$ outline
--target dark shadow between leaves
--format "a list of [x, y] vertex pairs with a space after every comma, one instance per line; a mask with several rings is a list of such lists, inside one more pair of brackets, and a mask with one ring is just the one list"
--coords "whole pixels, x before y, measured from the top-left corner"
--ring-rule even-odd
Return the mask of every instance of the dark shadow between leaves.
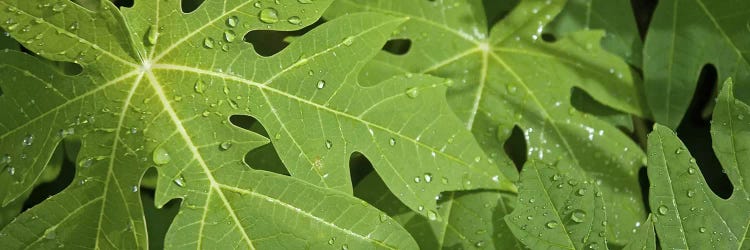
[[[142, 188], [140, 194], [141, 202], [143, 207], [145, 220], [148, 234], [148, 245], [150, 249], [164, 249], [164, 242], [167, 232], [178, 212], [181, 204], [181, 199], [175, 199], [171, 200], [160, 209], [156, 208], [154, 201], [155, 194], [155, 190], [150, 188]], [[148, 172], [155, 171], [155, 168], [150, 168], [147, 172], [148, 176]]]
[[523, 166], [527, 160], [527, 153], [528, 147], [523, 132], [520, 127], [514, 126], [511, 133], [510, 137], [504, 142], [503, 147], [505, 152], [509, 157], [515, 165], [516, 169], [520, 172]]
[[326, 21], [321, 19], [314, 23], [299, 30], [293, 31], [285, 31], [259, 30], [251, 31], [244, 36], [244, 41], [252, 44], [255, 51], [258, 54], [265, 57], [269, 57], [278, 53], [284, 49], [298, 37], [303, 35], [322, 24]]
[[732, 194], [733, 190], [733, 186], [723, 169], [712, 148], [712, 139], [710, 133], [711, 122], [710, 121], [710, 114], [702, 111], [707, 110], [712, 110], [715, 103], [714, 99], [717, 92], [717, 72], [715, 67], [709, 64], [704, 66], [701, 71], [697, 86], [686, 114], [676, 131], [678, 136], [686, 146], [689, 151], [696, 161], [708, 185], [715, 194], [724, 199], [728, 199]]
[[367, 176], [371, 173], [375, 173], [372, 163], [362, 154], [358, 152], [355, 152], [350, 155], [349, 165], [350, 171], [350, 175], [353, 186], [355, 186]]
[[[31, 192], [28, 198], [23, 205], [23, 211], [27, 210], [39, 204], [48, 198], [59, 193], [68, 187], [72, 182], [76, 173], [75, 162], [66, 157], [65, 151], [68, 146], [66, 143], [60, 143], [55, 150], [48, 166], [44, 171], [50, 171], [42, 174], [45, 176], [57, 176], [49, 182], [38, 184]], [[59, 168], [54, 165], [59, 164]], [[77, 155], [76, 151], [73, 155]]]
[[132, 7], [134, 4], [134, 0], [114, 0], [113, 3], [119, 8], [125, 7], [128, 8]]
[[575, 109], [584, 113], [592, 115], [604, 120], [623, 131], [624, 133], [628, 134], [633, 131], [633, 125], [631, 116], [607, 106], [596, 100], [584, 90], [574, 86], [571, 91], [571, 96], [570, 103]]
[[383, 46], [382, 50], [394, 55], [404, 55], [408, 53], [410, 51], [412, 44], [411, 40], [407, 39], [394, 39], [386, 42], [387, 43]]
[[206, 0], [181, 0], [181, 8], [183, 13], [190, 13], [194, 11], [198, 8], [200, 7], [200, 5]]
[[[284, 166], [273, 145], [270, 143], [254, 149], [247, 153], [244, 158], [245, 163], [253, 169], [259, 170], [263, 170], [289, 176], [290, 174]], [[253, 117], [245, 115], [234, 115], [230, 117], [230, 122], [234, 125], [240, 128], [259, 134], [268, 138], [268, 134], [264, 127]]]

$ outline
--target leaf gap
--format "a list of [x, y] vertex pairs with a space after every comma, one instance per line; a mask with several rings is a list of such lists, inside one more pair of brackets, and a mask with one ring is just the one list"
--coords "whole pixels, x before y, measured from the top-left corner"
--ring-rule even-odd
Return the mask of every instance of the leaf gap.
[[350, 155], [349, 165], [350, 171], [350, 175], [353, 185], [355, 186], [361, 181], [369, 174], [374, 172], [373, 164], [362, 154], [358, 152], [355, 152]]
[[[269, 143], [269, 144], [256, 148], [247, 153], [244, 158], [246, 164], [252, 168], [258, 170], [263, 170], [289, 176], [290, 174], [283, 164], [273, 144]], [[243, 129], [259, 134], [268, 138], [268, 133], [258, 120], [251, 116], [243, 115], [234, 115], [230, 117], [230, 122], [234, 125]]]
[[134, 3], [134, 0], [114, 0], [113, 3], [119, 8], [125, 7], [128, 8], [133, 7]]
[[641, 198], [645, 206], [644, 210], [648, 213], [650, 213], [650, 205], [649, 196], [650, 182], [648, 178], [647, 166], [642, 166], [638, 171], [638, 179], [641, 189]]
[[487, 25], [490, 29], [511, 12], [518, 4], [520, 0], [508, 0], [504, 1], [492, 0], [484, 0], [482, 1], [485, 11]]
[[[23, 211], [27, 210], [43, 202], [48, 198], [61, 192], [71, 184], [75, 176], [76, 172], [75, 168], [76, 164], [70, 157], [66, 157], [66, 151], [70, 151], [70, 144], [66, 143], [60, 143], [56, 148], [54, 153], [44, 171], [43, 171], [40, 183], [35, 183], [36, 187], [32, 190], [27, 199], [23, 204]], [[76, 151], [73, 155], [77, 155]]]
[[205, 0], [181, 0], [181, 8], [182, 12], [187, 14], [192, 12], [199, 8], [200, 6]]
[[696, 161], [707, 184], [716, 195], [724, 199], [729, 198], [733, 191], [733, 186], [723, 169], [712, 148], [712, 139], [710, 133], [711, 122], [709, 117], [711, 113], [704, 111], [713, 108], [714, 104], [714, 100], [717, 84], [717, 73], [716, 68], [712, 65], [708, 64], [703, 67], [698, 82], [697, 86], [686, 114], [676, 131], [679, 138], [680, 138]]
[[395, 55], [404, 55], [408, 53], [411, 48], [412, 44], [411, 40], [407, 39], [391, 39], [393, 40], [389, 40], [383, 47], [382, 50]]
[[554, 34], [550, 33], [543, 33], [541, 36], [541, 37], [543, 41], [553, 43], [557, 41], [557, 37]]
[[[155, 190], [151, 188], [143, 188], [140, 193], [140, 196], [143, 207], [148, 236], [148, 245], [150, 249], [164, 249], [164, 242], [168, 230], [179, 210], [181, 202], [181, 199], [174, 199], [169, 201], [160, 209], [156, 207], [154, 200], [155, 194]], [[153, 167], [149, 171], [155, 170]]]
[[253, 47], [257, 54], [266, 57], [272, 56], [278, 53], [284, 49], [298, 37], [303, 35], [322, 24], [326, 21], [322, 19], [320, 19], [314, 23], [299, 30], [291, 31], [253, 30], [244, 35], [244, 41], [253, 45]]
[[514, 126], [509, 137], [504, 143], [503, 148], [505, 152], [509, 157], [512, 161], [519, 172], [521, 171], [522, 167], [527, 161], [527, 153], [528, 147], [522, 129], [518, 126]]

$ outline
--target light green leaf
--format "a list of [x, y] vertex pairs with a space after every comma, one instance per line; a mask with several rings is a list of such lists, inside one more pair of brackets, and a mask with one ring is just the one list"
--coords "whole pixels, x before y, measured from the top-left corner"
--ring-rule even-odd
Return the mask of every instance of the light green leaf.
[[503, 219], [515, 206], [516, 196], [505, 192], [481, 190], [460, 192], [447, 192], [436, 197], [438, 204], [438, 214], [443, 220], [432, 221], [421, 216], [399, 202], [397, 198], [387, 190], [385, 185], [377, 175], [369, 175], [355, 187], [355, 195], [369, 202], [392, 217], [414, 236], [421, 249], [460, 249], [483, 248], [508, 249], [522, 249], [522, 245], [513, 235]]
[[606, 221], [604, 200], [601, 193], [593, 181], [584, 179], [574, 175], [559, 172], [558, 166], [546, 165], [532, 160], [525, 165], [521, 173], [518, 204], [517, 208], [509, 215], [504, 218], [516, 237], [528, 247], [532, 249], [597, 249], [606, 247], [605, 230]]
[[710, 1], [706, 0], [664, 0], [659, 2], [649, 26], [644, 49], [644, 71], [646, 94], [654, 117], [657, 122], [674, 129], [679, 125], [691, 101], [702, 68], [709, 63], [716, 67], [719, 79], [735, 78], [738, 83], [737, 98], [746, 102], [750, 101], [750, 90], [745, 83], [750, 82], [750, 42], [750, 30], [746, 27], [750, 17], [747, 12], [750, 7], [750, 1], [740, 0]]
[[656, 250], [656, 235], [653, 224], [652, 219], [653, 214], [649, 214], [648, 219], [642, 224], [641, 224], [632, 240], [629, 244], [625, 246], [624, 250]]
[[569, 0], [562, 12], [555, 19], [549, 26], [549, 32], [559, 36], [586, 29], [602, 29], [607, 31], [601, 41], [602, 47], [608, 51], [618, 55], [631, 65], [637, 68], [641, 68], [642, 62], [642, 51], [643, 43], [640, 36], [630, 0]]
[[[498, 170], [446, 104], [444, 80], [420, 75], [394, 77], [374, 87], [360, 87], [355, 80], [363, 64], [381, 48], [390, 33], [407, 19], [375, 14], [360, 14], [334, 20], [306, 34], [274, 57], [260, 57], [241, 37], [250, 30], [295, 30], [315, 22], [330, 1], [205, 1], [195, 12], [181, 13], [179, 1], [136, 1], [132, 9], [123, 9], [124, 16], [108, 1], [99, 1], [96, 8], [86, 9], [69, 1], [0, 1], [0, 20], [13, 19], [5, 27], [30, 50], [48, 59], [81, 63], [84, 72], [69, 77], [29, 56], [9, 51], [0, 55], [0, 69], [4, 76], [0, 81], [4, 92], [0, 104], [6, 112], [0, 113], [0, 153], [11, 156], [17, 174], [0, 176], [0, 197], [4, 204], [14, 201], [35, 182], [57, 144], [65, 138], [81, 139], [76, 178], [67, 189], [28, 211], [1, 232], [0, 246], [108, 248], [143, 248], [147, 245], [142, 205], [138, 194], [140, 181], [147, 168], [154, 166], [159, 170], [155, 202], [158, 207], [175, 198], [182, 199], [181, 208], [165, 239], [173, 248], [229, 247], [240, 248], [320, 248], [332, 240], [339, 247], [414, 248], [414, 240], [389, 217], [382, 220], [377, 210], [350, 196], [351, 184], [347, 162], [351, 153], [360, 152], [369, 158], [390, 189], [407, 206], [425, 216], [437, 219], [435, 196], [444, 191], [481, 188], [515, 190], [514, 185]], [[267, 143], [268, 139], [230, 124], [231, 115], [250, 115], [264, 125], [290, 174], [307, 182], [250, 169], [242, 160], [247, 152]], [[428, 174], [436, 181], [414, 180]]]
[[448, 91], [448, 99], [452, 108], [494, 161], [501, 163], [501, 169], [508, 177], [517, 173], [503, 152], [503, 145], [515, 125], [524, 131], [528, 147], [528, 157], [549, 163], [560, 162], [561, 170], [596, 180], [600, 185], [608, 209], [618, 208], [617, 213], [609, 213], [611, 243], [624, 243], [631, 234], [634, 225], [646, 217], [636, 172], [644, 163], [644, 154], [630, 138], [615, 127], [596, 117], [578, 111], [570, 104], [570, 92], [575, 87], [582, 89], [597, 101], [614, 109], [646, 117], [648, 112], [628, 65], [616, 56], [603, 50], [599, 44], [603, 31], [585, 31], [572, 33], [552, 43], [543, 41], [541, 37], [549, 23], [565, 5], [565, 1], [525, 0], [494, 27], [487, 27], [483, 6], [479, 0], [463, 1], [452, 0], [434, 1], [359, 0], [341, 0], [335, 2], [325, 16], [332, 17], [360, 11], [380, 12], [409, 19], [390, 39], [407, 39], [412, 42], [409, 50], [404, 56], [381, 52], [359, 77], [373, 84], [391, 75], [406, 72], [427, 73], [453, 80], [453, 85]]
[[662, 249], [746, 249], [748, 246], [745, 241], [748, 237], [748, 223], [750, 223], [750, 184], [744, 180], [750, 176], [750, 156], [746, 153], [750, 146], [750, 125], [746, 117], [750, 117], [750, 107], [734, 97], [732, 79], [725, 82], [714, 111], [711, 131], [714, 152], [721, 163], [734, 188], [731, 197], [723, 199], [714, 194], [705, 181], [694, 159], [677, 137], [669, 128], [657, 124], [649, 137], [649, 161], [648, 174], [651, 185], [649, 196], [651, 209], [655, 215], [653, 219]]

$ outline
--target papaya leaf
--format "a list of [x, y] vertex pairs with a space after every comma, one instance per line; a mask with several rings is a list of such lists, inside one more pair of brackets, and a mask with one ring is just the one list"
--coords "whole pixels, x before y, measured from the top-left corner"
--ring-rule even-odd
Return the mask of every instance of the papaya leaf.
[[525, 165], [520, 177], [518, 207], [510, 214], [504, 218], [516, 237], [528, 247], [532, 249], [598, 249], [606, 247], [605, 228], [606, 222], [605, 209], [602, 194], [593, 181], [582, 179], [577, 176], [561, 173], [556, 166], [540, 164], [539, 162], [532, 160]]
[[503, 168], [510, 165], [502, 147], [515, 125], [522, 129], [528, 146], [527, 157], [548, 163], [560, 162], [561, 170], [595, 180], [602, 192], [608, 209], [617, 208], [617, 212], [607, 213], [610, 242], [619, 244], [627, 242], [635, 225], [646, 218], [645, 206], [640, 198], [640, 189], [637, 177], [638, 170], [645, 162], [645, 155], [629, 137], [613, 126], [595, 116], [581, 112], [571, 105], [570, 94], [573, 88], [579, 88], [589, 94], [596, 101], [616, 110], [640, 116], [649, 116], [645, 101], [637, 86], [637, 78], [624, 61], [600, 48], [603, 31], [583, 31], [571, 33], [553, 42], [543, 41], [542, 36], [547, 26], [566, 4], [563, 0], [524, 0], [493, 27], [488, 27], [482, 2], [477, 0], [464, 1], [450, 0], [428, 1], [366, 0], [339, 0], [325, 13], [328, 18], [364, 11], [375, 12], [410, 18], [391, 36], [392, 40], [408, 40], [411, 44], [406, 52], [383, 51], [363, 71], [359, 78], [372, 84], [404, 72], [426, 73], [453, 80], [447, 95], [451, 107], [494, 161], [500, 163], [501, 169], [508, 176], [516, 176], [515, 168]]
[[750, 7], [750, 2], [742, 0], [720, 1], [692, 0], [665, 0], [659, 2], [649, 26], [644, 47], [644, 73], [646, 93], [655, 121], [673, 129], [677, 128], [690, 105], [702, 68], [710, 64], [716, 68], [718, 79], [726, 79], [732, 76], [738, 83], [737, 98], [745, 102], [750, 101], [750, 87], [745, 83], [750, 82], [750, 42], [750, 30], [746, 27], [750, 19], [747, 11]]
[[651, 183], [649, 196], [651, 209], [655, 215], [653, 218], [656, 230], [662, 249], [714, 248], [719, 249], [745, 249], [749, 246], [744, 242], [748, 237], [748, 223], [750, 223], [750, 184], [744, 180], [750, 176], [750, 156], [746, 153], [750, 145], [750, 125], [745, 117], [750, 117], [750, 107], [734, 97], [732, 80], [728, 79], [724, 84], [714, 110], [711, 131], [714, 151], [729, 179], [734, 187], [731, 197], [724, 199], [718, 196], [710, 189], [694, 159], [672, 130], [658, 123], [649, 137], [649, 160], [648, 175]]
[[[431, 219], [438, 219], [434, 197], [443, 191], [482, 188], [516, 190], [513, 184], [494, 165], [444, 101], [445, 80], [421, 75], [393, 77], [374, 87], [360, 87], [355, 80], [365, 62], [381, 48], [390, 33], [407, 19], [375, 14], [360, 14], [334, 20], [308, 33], [274, 56], [261, 57], [241, 38], [251, 30], [295, 30], [315, 22], [331, 1], [229, 1], [207, 0], [190, 13], [180, 11], [180, 1], [135, 1], [132, 8], [117, 9], [110, 1], [88, 1], [85, 7], [68, 0], [0, 0], [0, 20], [10, 35], [30, 51], [48, 60], [78, 63], [84, 70], [78, 75], [67, 75], [37, 59], [19, 52], [7, 51], [0, 53], [1, 95], [0, 146], [4, 167], [13, 164], [17, 172], [0, 176], [0, 200], [4, 205], [18, 199], [40, 177], [55, 147], [66, 138], [80, 140], [75, 180], [65, 190], [19, 216], [0, 232], [0, 245], [11, 247], [144, 248], [147, 244], [143, 210], [138, 193], [142, 176], [152, 165], [158, 170], [155, 203], [159, 207], [174, 199], [182, 199], [179, 212], [165, 237], [166, 248], [319, 248], [325, 246], [352, 247], [415, 248], [414, 240], [395, 222], [372, 207], [348, 194], [353, 191], [346, 162], [351, 154], [358, 151], [370, 158], [392, 192], [410, 208]], [[245, 153], [268, 143], [268, 138], [234, 126], [229, 120], [232, 115], [251, 115], [264, 125], [291, 177], [251, 169], [244, 161]], [[433, 181], [414, 182], [414, 176], [431, 176]]]
[[631, 242], [625, 246], [624, 250], [656, 250], [656, 235], [652, 219], [653, 214], [649, 214], [648, 219], [637, 229], [636, 236], [634, 236]]

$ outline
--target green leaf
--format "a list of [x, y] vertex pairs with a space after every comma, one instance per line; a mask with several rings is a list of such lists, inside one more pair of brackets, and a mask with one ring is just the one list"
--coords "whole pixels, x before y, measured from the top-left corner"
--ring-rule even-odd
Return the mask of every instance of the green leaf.
[[389, 192], [383, 182], [377, 175], [371, 174], [358, 184], [355, 188], [355, 195], [369, 202], [392, 217], [414, 236], [421, 249], [469, 249], [473, 248], [522, 249], [521, 244], [513, 235], [503, 219], [515, 207], [516, 197], [512, 194], [496, 191], [487, 191], [483, 190], [459, 192], [447, 192], [436, 197], [438, 204], [438, 215], [444, 219], [433, 221], [421, 216], [399, 202], [396, 196]]
[[750, 193], [750, 184], [744, 180], [750, 176], [750, 156], [746, 152], [750, 146], [750, 124], [745, 117], [750, 117], [750, 107], [734, 97], [732, 79], [725, 82], [715, 107], [711, 129], [714, 151], [729, 179], [734, 187], [732, 195], [727, 199], [720, 198], [708, 187], [695, 160], [676, 136], [669, 128], [657, 124], [649, 137], [649, 163], [648, 174], [651, 185], [649, 196], [651, 209], [655, 215], [654, 221], [660, 244], [663, 249], [713, 248], [720, 249], [744, 249], [748, 247], [744, 242], [748, 235], [748, 223], [750, 223]]
[[748, 58], [750, 51], [750, 33], [745, 26], [750, 20], [745, 12], [750, 8], [750, 2], [742, 0], [716, 1], [695, 0], [665, 0], [659, 2], [649, 26], [644, 49], [644, 71], [646, 94], [654, 117], [657, 122], [674, 129], [678, 126], [689, 106], [703, 66], [709, 64], [717, 68], [718, 80], [733, 77], [739, 82], [737, 94], [739, 100], [750, 101], [750, 91], [745, 83], [750, 82], [750, 62]]
[[600, 31], [586, 31], [571, 33], [553, 43], [542, 41], [541, 36], [548, 24], [565, 5], [565, 1], [525, 0], [494, 27], [487, 27], [482, 1], [449, 1], [341, 0], [334, 3], [325, 16], [333, 17], [361, 11], [379, 12], [409, 19], [390, 39], [407, 39], [412, 42], [409, 50], [404, 56], [382, 51], [359, 77], [373, 84], [392, 75], [405, 72], [426, 73], [450, 79], [455, 83], [448, 90], [448, 99], [452, 108], [495, 162], [499, 162], [506, 176], [514, 176], [516, 172], [503, 152], [503, 145], [515, 125], [524, 131], [528, 147], [528, 157], [550, 163], [559, 161], [563, 171], [597, 180], [609, 210], [618, 207], [618, 211], [609, 213], [611, 242], [624, 243], [631, 234], [632, 226], [646, 217], [641, 197], [636, 171], [644, 164], [644, 154], [629, 137], [613, 126], [595, 116], [579, 112], [570, 104], [570, 91], [579, 87], [599, 102], [615, 109], [640, 116], [648, 116], [645, 100], [636, 87], [636, 80], [628, 65], [616, 56], [603, 50], [599, 44], [604, 33]]
[[[84, 66], [81, 74], [70, 76], [21, 53], [9, 51], [0, 54], [1, 85], [4, 92], [0, 104], [6, 112], [0, 113], [0, 152], [13, 156], [13, 164], [20, 167], [15, 176], [0, 175], [0, 199], [6, 204], [19, 198], [38, 178], [57, 143], [68, 137], [82, 140], [73, 185], [23, 214], [2, 231], [1, 246], [109, 248], [143, 248], [147, 244], [142, 205], [137, 192], [144, 172], [153, 165], [159, 170], [155, 202], [159, 207], [173, 199], [182, 199], [181, 209], [165, 238], [169, 248], [231, 247], [242, 248], [317, 248], [331, 244], [341, 247], [415, 248], [414, 240], [389, 217], [381, 222], [379, 211], [350, 196], [352, 186], [347, 162], [351, 153], [360, 152], [369, 158], [392, 192], [411, 209], [437, 220], [435, 196], [444, 191], [483, 188], [515, 191], [515, 187], [488, 158], [444, 101], [445, 80], [421, 75], [393, 77], [374, 87], [360, 87], [355, 80], [363, 64], [381, 48], [391, 32], [407, 19], [375, 14], [359, 14], [334, 20], [306, 34], [274, 57], [260, 57], [241, 37], [251, 30], [296, 30], [314, 22], [330, 1], [205, 1], [192, 13], [181, 13], [179, 1], [139, 1], [121, 13], [110, 1], [100, 1], [87, 9], [69, 1], [0, 1], [0, 20], [13, 20], [4, 26], [31, 51], [47, 59], [74, 62]], [[266, 137], [235, 127], [228, 118], [233, 115], [251, 115], [264, 125], [290, 174], [308, 182], [251, 169], [242, 161], [247, 152], [269, 142]], [[414, 180], [427, 174], [440, 181]]]
[[629, 64], [637, 68], [641, 68], [643, 43], [640, 36], [631, 4], [629, 0], [569, 0], [562, 12], [555, 19], [549, 26], [549, 31], [557, 36], [563, 36], [567, 34], [585, 29], [601, 29], [606, 31], [601, 43], [603, 48], [621, 57]]
[[656, 235], [653, 224], [652, 219], [653, 214], [649, 214], [648, 219], [642, 224], [641, 224], [632, 240], [629, 244], [625, 246], [624, 250], [656, 250]]
[[546, 165], [533, 160], [525, 165], [521, 173], [518, 204], [517, 208], [509, 215], [504, 218], [515, 236], [529, 248], [534, 249], [597, 249], [606, 247], [605, 230], [606, 221], [604, 200], [600, 191], [593, 181], [584, 179], [577, 176], [559, 172], [558, 166]]

